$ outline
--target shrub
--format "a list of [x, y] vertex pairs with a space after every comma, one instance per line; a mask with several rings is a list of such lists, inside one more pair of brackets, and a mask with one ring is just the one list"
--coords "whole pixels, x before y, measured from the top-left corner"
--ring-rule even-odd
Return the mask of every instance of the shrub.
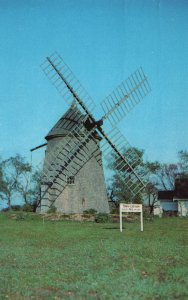
[[18, 221], [22, 221], [26, 219], [26, 214], [22, 212], [19, 212], [16, 216], [16, 220]]
[[6, 212], [10, 211], [9, 207], [6, 207], [2, 209], [1, 212]]
[[96, 210], [92, 208], [91, 209], [85, 210], [84, 209], [83, 214], [94, 215], [97, 213], [97, 210]]
[[111, 221], [111, 216], [109, 214], [105, 213], [99, 213], [96, 215], [95, 222], [100, 223], [107, 223]]
[[112, 208], [111, 213], [112, 214], [119, 214], [119, 208]]
[[22, 210], [22, 206], [18, 205], [12, 205], [11, 208], [11, 210], [15, 211], [19, 211]]
[[56, 213], [57, 208], [54, 206], [53, 206], [46, 212], [50, 214]]
[[145, 207], [144, 206], [143, 213], [144, 220], [151, 221], [153, 221], [153, 216], [154, 218], [153, 214], [150, 213], [149, 208]]
[[22, 211], [27, 212], [33, 212], [33, 205], [31, 204], [25, 204], [24, 206], [23, 204]]

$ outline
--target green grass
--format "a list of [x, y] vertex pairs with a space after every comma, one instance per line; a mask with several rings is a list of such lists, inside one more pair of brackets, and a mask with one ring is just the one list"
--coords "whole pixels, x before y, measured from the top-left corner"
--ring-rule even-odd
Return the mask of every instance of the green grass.
[[156, 219], [152, 222], [144, 222], [144, 232], [140, 232], [139, 222], [127, 223], [122, 233], [119, 232], [119, 224], [104, 224], [69, 222], [64, 221], [58, 222], [45, 221], [44, 225], [39, 217], [33, 218], [28, 216], [25, 220], [16, 221], [9, 218], [7, 214], [0, 214], [0, 299], [131, 299], [188, 299], [188, 218], [176, 218]]

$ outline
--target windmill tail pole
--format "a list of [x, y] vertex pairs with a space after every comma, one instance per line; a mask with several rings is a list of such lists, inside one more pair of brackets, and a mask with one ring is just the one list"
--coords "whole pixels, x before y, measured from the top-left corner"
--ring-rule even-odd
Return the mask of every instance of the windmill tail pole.
[[29, 150], [32, 152], [47, 145], [47, 143], [45, 143], [43, 144]]

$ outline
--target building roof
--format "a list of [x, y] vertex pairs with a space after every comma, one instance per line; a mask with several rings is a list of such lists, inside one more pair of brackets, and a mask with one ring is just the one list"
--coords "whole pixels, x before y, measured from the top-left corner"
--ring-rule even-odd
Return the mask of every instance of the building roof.
[[53, 127], [49, 132], [45, 138], [46, 140], [50, 140], [52, 138], [56, 137], [65, 136], [72, 131], [77, 128], [78, 124], [81, 124], [84, 118], [84, 116], [80, 111], [75, 103], [73, 103], [69, 109], [67, 111], [59, 120]]
[[179, 178], [175, 180], [175, 188], [174, 190], [158, 191], [158, 200], [162, 201], [166, 201], [181, 200], [188, 200], [188, 179], [187, 177], [185, 178]]
[[178, 199], [187, 199], [188, 201], [188, 178], [180, 178], [175, 180], [175, 198]]
[[158, 200], [171, 201], [173, 201], [174, 193], [174, 191], [172, 190], [167, 190], [163, 191], [158, 191]]

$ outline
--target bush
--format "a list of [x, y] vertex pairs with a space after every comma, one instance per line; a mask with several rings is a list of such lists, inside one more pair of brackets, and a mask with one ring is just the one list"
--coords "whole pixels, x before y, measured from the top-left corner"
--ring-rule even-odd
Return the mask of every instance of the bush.
[[111, 216], [109, 214], [105, 213], [99, 213], [96, 215], [95, 222], [100, 223], [107, 223], [111, 221]]
[[1, 212], [9, 212], [10, 211], [9, 207], [6, 207], [2, 209]]
[[19, 212], [16, 216], [16, 220], [18, 221], [22, 221], [26, 219], [26, 214], [22, 212]]
[[111, 213], [112, 214], [119, 214], [119, 208], [112, 208]]
[[98, 211], [92, 208], [91, 209], [85, 210], [83, 212], [84, 215], [95, 215], [97, 212]]
[[144, 220], [151, 221], [153, 221], [153, 213], [150, 213], [150, 211], [149, 207], [143, 207], [143, 216]]
[[33, 212], [33, 205], [31, 204], [25, 204], [24, 206], [23, 204], [22, 211], [27, 212]]
[[22, 210], [22, 206], [18, 205], [12, 205], [11, 208], [11, 210], [16, 211], [21, 211]]
[[46, 212], [50, 214], [56, 213], [57, 208], [54, 206], [53, 206]]

